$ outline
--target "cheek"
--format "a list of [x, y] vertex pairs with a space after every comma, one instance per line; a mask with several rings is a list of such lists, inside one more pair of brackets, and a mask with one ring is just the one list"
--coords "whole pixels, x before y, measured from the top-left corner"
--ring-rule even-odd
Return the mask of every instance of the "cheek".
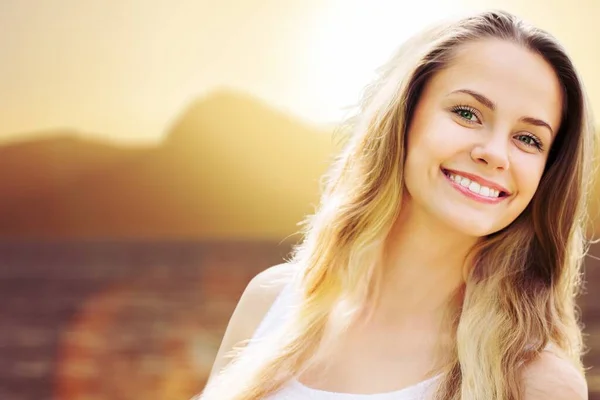
[[423, 110], [416, 114], [412, 126], [408, 133], [408, 150], [426, 149], [427, 153], [434, 154], [440, 152], [446, 153], [447, 149], [462, 145], [461, 141], [465, 138], [464, 128], [459, 125], [443, 112]]
[[517, 185], [519, 196], [524, 204], [523, 208], [528, 204], [535, 194], [541, 180], [544, 165], [539, 162], [531, 162], [527, 163], [522, 163], [519, 168], [515, 168], [514, 174]]

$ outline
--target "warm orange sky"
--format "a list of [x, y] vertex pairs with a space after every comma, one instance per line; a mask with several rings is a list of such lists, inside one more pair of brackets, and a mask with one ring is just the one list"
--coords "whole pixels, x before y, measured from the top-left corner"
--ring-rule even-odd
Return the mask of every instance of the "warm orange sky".
[[157, 141], [177, 115], [190, 101], [218, 87], [227, 86], [248, 92], [300, 117], [319, 124], [339, 120], [343, 113], [342, 107], [350, 105], [356, 100], [371, 74], [406, 36], [433, 20], [450, 13], [489, 6], [506, 8], [553, 32], [569, 49], [589, 88], [596, 114], [600, 116], [600, 77], [596, 72], [600, 59], [600, 24], [591, 17], [600, 15], [600, 0], [496, 0], [425, 0], [411, 1], [389, 0], [143, 0], [97, 1], [64, 0], [42, 1], [3, 0], [0, 4], [0, 55], [0, 139], [33, 131], [67, 127], [93, 133], [108, 139], [126, 142]]

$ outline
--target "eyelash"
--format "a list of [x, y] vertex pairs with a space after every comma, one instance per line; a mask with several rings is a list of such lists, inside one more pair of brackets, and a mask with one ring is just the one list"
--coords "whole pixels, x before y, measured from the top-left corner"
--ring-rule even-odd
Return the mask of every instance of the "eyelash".
[[534, 135], [529, 133], [524, 133], [517, 136], [520, 137], [525, 137], [530, 138], [533, 142], [532, 144], [528, 144], [523, 142], [526, 146], [536, 147], [539, 151], [543, 151], [543, 145], [541, 141]]
[[[451, 108], [450, 111], [454, 113], [465, 122], [469, 124], [475, 124], [480, 121], [476, 121], [470, 120], [466, 118], [459, 114], [460, 111], [467, 111], [473, 114], [477, 119], [481, 119], [477, 110], [469, 106], [465, 105], [458, 105]], [[526, 146], [534, 147], [541, 151], [543, 150], [543, 145], [539, 138], [534, 135], [530, 133], [519, 134], [518, 137], [525, 137], [530, 138], [533, 142], [532, 144], [528, 144], [523, 142]]]
[[454, 113], [464, 121], [470, 124], [478, 123], [480, 121], [475, 121], [467, 119], [458, 113], [461, 111], [466, 111], [472, 113], [478, 120], [482, 120], [481, 119], [477, 110], [469, 106], [465, 105], [458, 105], [453, 107], [452, 107], [450, 111]]

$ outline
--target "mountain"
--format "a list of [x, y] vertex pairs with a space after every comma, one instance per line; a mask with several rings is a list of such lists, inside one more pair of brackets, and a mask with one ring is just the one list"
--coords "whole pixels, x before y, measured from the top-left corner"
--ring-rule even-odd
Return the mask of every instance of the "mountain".
[[[53, 137], [8, 145], [0, 150], [0, 238], [40, 238], [44, 239], [75, 238], [236, 238], [281, 239], [297, 231], [297, 224], [306, 215], [313, 212], [318, 200], [319, 179], [329, 163], [334, 149], [331, 131], [311, 126], [252, 97], [238, 92], [221, 90], [194, 102], [173, 122], [161, 146], [142, 148], [122, 148], [86, 139], [72, 131], [57, 131]], [[597, 189], [592, 215], [598, 215], [600, 194]]]
[[313, 210], [318, 198], [318, 180], [328, 164], [333, 147], [330, 133], [305, 124], [249, 96], [222, 90], [191, 104], [174, 123], [161, 147], [140, 149], [117, 149], [68, 137], [62, 137], [22, 144], [11, 150], [11, 162], [5, 162], [0, 188], [11, 187], [15, 192], [7, 197], [0, 221], [0, 236], [23, 238], [82, 238], [100, 237], [121, 238], [218, 237], [271, 238], [281, 239], [297, 230], [296, 223]]
[[0, 189], [2, 193], [0, 197], [0, 209], [7, 212], [6, 207], [18, 207], [18, 202], [34, 196], [43, 196], [45, 192], [58, 190], [72, 185], [86, 175], [101, 171], [133, 158], [144, 149], [124, 149], [104, 143], [81, 139], [76, 131], [62, 130], [44, 133], [44, 139], [13, 143], [0, 147]]

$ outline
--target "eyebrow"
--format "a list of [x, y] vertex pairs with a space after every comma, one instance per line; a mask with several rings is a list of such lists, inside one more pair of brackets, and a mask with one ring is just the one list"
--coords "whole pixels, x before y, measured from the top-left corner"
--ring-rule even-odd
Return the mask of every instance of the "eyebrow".
[[[469, 95], [476, 99], [480, 103], [492, 111], [496, 111], [496, 104], [491, 100], [482, 94], [468, 89], [461, 89], [451, 92], [451, 94], [456, 93], [464, 93]], [[520, 118], [519, 121], [533, 125], [542, 127], [546, 127], [552, 135], [554, 135], [554, 131], [548, 123], [540, 119], [535, 118], [526, 116]]]

